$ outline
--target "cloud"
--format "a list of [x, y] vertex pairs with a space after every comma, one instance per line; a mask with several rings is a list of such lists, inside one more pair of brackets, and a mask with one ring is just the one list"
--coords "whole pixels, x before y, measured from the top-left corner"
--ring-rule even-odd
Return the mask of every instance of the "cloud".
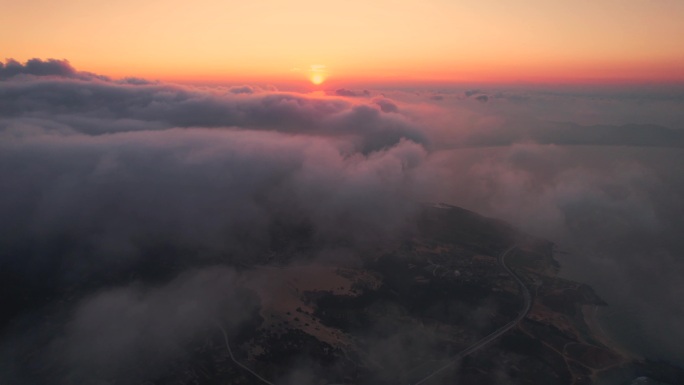
[[672, 129], [657, 125], [650, 125], [630, 124], [618, 126], [614, 125], [599, 125], [585, 126], [573, 123], [545, 122], [534, 126], [529, 125], [501, 127], [494, 129], [487, 129], [473, 134], [465, 141], [470, 145], [486, 146], [497, 145], [509, 145], [524, 142], [533, 142], [541, 144], [574, 145], [622, 146], [667, 147], [684, 147], [684, 131], [677, 129]]
[[[221, 94], [184, 87], [160, 84], [124, 84], [106, 81], [89, 81], [78, 79], [38, 79], [27, 82], [0, 82], [0, 113], [15, 123], [18, 118], [45, 119], [63, 124], [76, 131], [89, 134], [110, 133], [113, 127], [125, 131], [154, 126], [163, 129], [178, 127], [207, 127], [224, 129], [234, 127], [331, 137], [352, 137], [356, 139], [356, 144], [366, 152], [393, 145], [406, 138], [427, 146], [428, 140], [417, 125], [405, 116], [380, 114], [375, 105], [385, 112], [397, 112], [396, 106], [389, 100], [376, 101], [372, 104], [356, 103], [334, 98], [315, 98], [300, 94], [272, 92], [253, 94]], [[96, 120], [103, 121], [108, 130], [100, 130], [103, 124], [91, 124]], [[135, 124], [118, 124], [125, 120]]]
[[[633, 100], [595, 100], [584, 96], [487, 90], [498, 103], [475, 103], [465, 98], [446, 98], [432, 104], [424, 93], [388, 91], [375, 100], [311, 95], [243, 87], [204, 89], [133, 79], [113, 80], [76, 71], [67, 62], [47, 60], [23, 65], [9, 60], [0, 71], [0, 185], [0, 290], [14, 295], [1, 297], [0, 380], [11, 384], [50, 377], [53, 383], [92, 383], [120, 377], [133, 384], [165, 371], [188, 348], [212, 333], [211, 319], [220, 318], [227, 327], [250, 316], [256, 305], [240, 287], [238, 273], [228, 266], [263, 263], [276, 252], [283, 262], [334, 255], [358, 255], [403, 233], [423, 201], [447, 202], [501, 218], [572, 249], [579, 276], [592, 279], [609, 303], [629, 303], [650, 315], [638, 321], [639, 325], [660, 333], [649, 338], [659, 347], [641, 347], [655, 357], [674, 357], [679, 325], [683, 321], [680, 309], [683, 242], [677, 230], [683, 227], [682, 132], [664, 123], [677, 120], [681, 101], [651, 98], [635, 120]], [[369, 353], [393, 367], [409, 359], [396, 349], [399, 336], [430, 345], [420, 335], [408, 334], [376, 341]], [[619, 291], [600, 286], [608, 275]], [[294, 372], [292, 378], [308, 378], [308, 372]], [[31, 361], [46, 369], [35, 374]], [[145, 356], [146, 368], [136, 364]]]
[[[68, 383], [118, 380], [133, 384], [158, 375], [211, 331], [211, 319], [239, 320], [248, 317], [253, 306], [236, 301], [241, 295], [233, 272], [225, 265], [256, 264], [277, 252], [281, 261], [311, 259], [321, 255], [361, 253], [395, 237], [405, 229], [418, 206], [419, 195], [413, 179], [422, 179], [420, 168], [428, 156], [427, 139], [409, 117], [395, 113], [388, 115], [375, 103], [354, 103], [341, 99], [280, 92], [238, 93], [207, 90], [129, 79], [119, 80], [65, 76], [14, 78], [0, 82], [0, 180], [4, 186], [0, 214], [0, 286], [17, 294], [0, 299], [3, 310], [0, 326], [12, 336], [0, 339], [0, 380], [13, 383], [38, 382]], [[39, 372], [21, 363], [41, 346]], [[53, 308], [53, 298], [70, 298], [58, 311]], [[26, 314], [55, 319], [51, 327]]]
[[[569, 256], [558, 255], [566, 276], [591, 284], [610, 306], [606, 311], [623, 330], [617, 332], [622, 342], [650, 357], [677, 361], [679, 346], [671, 341], [684, 337], [680, 330], [666, 325], [677, 325], [684, 321], [677, 297], [684, 289], [675, 276], [684, 272], [684, 261], [677, 257], [684, 246], [678, 233], [683, 224], [684, 205], [678, 197], [684, 194], [684, 178], [673, 167], [684, 159], [678, 149], [600, 147], [563, 147], [554, 145], [520, 144], [510, 147], [447, 151], [431, 158], [427, 169], [440, 170], [443, 183], [438, 189], [442, 200], [517, 224], [527, 231], [555, 241]], [[639, 328], [646, 334], [632, 333]], [[640, 317], [632, 317], [636, 311]]]
[[370, 96], [370, 92], [367, 90], [363, 90], [362, 92], [358, 92], [351, 90], [340, 88], [335, 91], [335, 94], [339, 96], [348, 97], [366, 97]]
[[[2, 164], [17, 166], [1, 169], [0, 177], [7, 187], [0, 210], [10, 220], [0, 224], [4, 234], [0, 239], [5, 273], [28, 279], [27, 284], [44, 285], [70, 285], [115, 276], [125, 277], [132, 272], [141, 270], [160, 245], [185, 252], [181, 255], [167, 254], [164, 258], [171, 266], [222, 257], [234, 260], [258, 258], [269, 250], [275, 223], [299, 223], [314, 229], [309, 237], [323, 245], [344, 241], [362, 245], [392, 232], [410, 209], [410, 174], [419, 168], [426, 156], [425, 150], [414, 142], [404, 141], [389, 149], [368, 154], [345, 155], [344, 143], [269, 132], [223, 131], [201, 129], [187, 130], [175, 129], [101, 135], [35, 136], [2, 141]], [[30, 244], [22, 243], [35, 237], [39, 238]], [[79, 239], [75, 244], [66, 240], [75, 237]]]
[[640, 98], [609, 94], [605, 90], [601, 93], [580, 95], [561, 89], [552, 93], [547, 90], [504, 90], [489, 89], [485, 91], [490, 103], [474, 103], [466, 98], [448, 98], [436, 103], [426, 101], [424, 95], [412, 95], [407, 92], [386, 92], [393, 102], [401, 106], [402, 115], [409, 116], [415, 121], [421, 122], [421, 128], [429, 140], [433, 149], [499, 146], [533, 142], [542, 144], [575, 145], [674, 147], [682, 147], [684, 130], [681, 123], [684, 119], [683, 103], [667, 97], [671, 93], [667, 88], [654, 96], [643, 90]]
[[[34, 364], [41, 366], [40, 370], [26, 372], [24, 365], [17, 365], [15, 376], [42, 383], [92, 383], [101, 382], [140, 383], [170, 372], [174, 361], [181, 359], [201, 340], [218, 333], [220, 324], [225, 330], [232, 331], [249, 317], [254, 316], [259, 303], [256, 295], [240, 287], [237, 274], [228, 267], [206, 267], [201, 269], [187, 271], [165, 284], [148, 286], [137, 283], [108, 289], [85, 297], [71, 307], [68, 322], [62, 325], [59, 335], [49, 341], [46, 346], [35, 346], [39, 341], [32, 340], [30, 335], [18, 334], [13, 346], [1, 346], [0, 356], [13, 353], [6, 350], [13, 347], [20, 353], [28, 349], [36, 349], [39, 353], [33, 356]], [[46, 326], [39, 326], [35, 332], [45, 333]]]
[[8, 59], [5, 63], [0, 62], [0, 80], [5, 80], [14, 77], [23, 75], [38, 76], [48, 76], [72, 78], [81, 78], [86, 79], [99, 78], [103, 81], [109, 78], [85, 72], [77, 72], [67, 60], [48, 59], [44, 61], [40, 59], [35, 58], [29, 60], [24, 64], [12, 59]]
[[254, 88], [250, 86], [234, 86], [229, 89], [229, 92], [235, 94], [253, 94], [254, 92]]
[[[428, 154], [421, 145], [404, 139], [391, 147], [365, 154], [351, 150], [347, 140], [258, 130], [189, 128], [138, 131], [91, 135], [72, 131], [64, 133], [42, 129], [45, 121], [27, 121], [15, 129], [34, 127], [35, 131], [18, 136], [7, 133], [0, 142], [0, 179], [5, 187], [0, 205], [0, 286], [16, 295], [2, 297], [2, 325], [46, 336], [39, 342], [55, 354], [42, 358], [49, 372], [66, 373], [52, 376], [52, 383], [92, 382], [98, 379], [120, 378], [128, 384], [164, 371], [188, 347], [202, 338], [213, 308], [226, 308], [219, 302], [235, 290], [218, 278], [215, 284], [192, 289], [213, 277], [212, 273], [177, 279], [207, 265], [264, 263], [275, 252], [283, 262], [344, 250], [353, 254], [372, 248], [400, 233], [417, 207], [413, 181]], [[26, 357], [37, 349], [30, 334], [15, 331], [12, 338], [0, 340], [1, 357]], [[20, 365], [12, 368], [0, 368], [0, 380], [22, 384], [33, 376], [30, 368]], [[67, 295], [75, 300], [73, 314], [57, 317], [49, 305], [51, 297]], [[59, 330], [43, 329], [42, 322], [23, 315], [35, 313], [56, 319]], [[184, 304], [192, 307], [193, 318], [187, 320], [173, 313]], [[131, 280], [153, 285], [149, 290], [129, 286]], [[232, 316], [241, 317], [243, 313], [236, 310]], [[147, 366], [138, 366], [143, 356]], [[21, 380], [9, 381], [16, 374]]]
[[489, 97], [486, 95], [479, 95], [474, 98], [477, 100], [477, 101], [485, 103], [489, 101]]
[[143, 78], [131, 77], [127, 77], [120, 80], [118, 80], [118, 83], [124, 84], [137, 85], [146, 85], [157, 84], [159, 83], [155, 81], [151, 81]]
[[48, 76], [74, 77], [77, 73], [75, 69], [70, 65], [68, 61], [64, 60], [49, 59], [45, 61], [38, 59], [30, 59], [24, 65], [13, 59], [8, 59], [6, 63], [4, 64], [0, 62], [0, 79], [6, 79], [14, 76], [21, 75]]
[[381, 98], [377, 98], [372, 101], [380, 107], [382, 111], [382, 112], [389, 113], [395, 113], [399, 112], [399, 109], [397, 105], [390, 100], [388, 99]]
[[92, 379], [95, 375], [120, 381], [139, 373], [149, 374], [150, 370], [184, 354], [183, 349], [195, 339], [197, 333], [208, 334], [216, 329], [215, 320], [229, 330], [243, 321], [257, 305], [254, 298], [247, 295], [236, 286], [236, 274], [226, 267], [218, 267], [186, 272], [166, 285], [144, 289], [131, 286], [112, 289], [84, 299], [79, 303], [63, 337], [56, 340], [48, 348], [54, 359], [63, 360], [68, 368], [85, 381]]

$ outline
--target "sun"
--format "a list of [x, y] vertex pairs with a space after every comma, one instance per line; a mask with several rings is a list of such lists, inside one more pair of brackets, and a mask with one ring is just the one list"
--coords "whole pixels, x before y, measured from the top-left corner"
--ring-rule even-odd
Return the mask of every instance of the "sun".
[[311, 82], [315, 85], [320, 85], [326, 80], [327, 74], [326, 66], [318, 64], [314, 65], [311, 65], [309, 69], [309, 78]]
[[310, 80], [314, 85], [318, 85], [322, 84], [325, 80], [325, 78], [323, 74], [319, 73], [314, 73], [310, 75]]

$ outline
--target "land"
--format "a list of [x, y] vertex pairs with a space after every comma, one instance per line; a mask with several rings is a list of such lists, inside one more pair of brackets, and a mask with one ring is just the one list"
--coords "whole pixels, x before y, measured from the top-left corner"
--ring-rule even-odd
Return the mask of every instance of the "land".
[[242, 273], [243, 285], [260, 298], [260, 307], [240, 329], [227, 333], [221, 326], [169, 375], [154, 383], [249, 384], [297, 383], [306, 384], [558, 384], [577, 385], [627, 383], [641, 375], [669, 384], [684, 383], [684, 370], [667, 364], [639, 360], [616, 348], [595, 326], [590, 317], [594, 307], [606, 305], [589, 286], [558, 277], [559, 266], [553, 258], [553, 243], [519, 232], [505, 223], [453, 206], [425, 206], [416, 225], [400, 242], [384, 245], [359, 257], [355, 266], [316, 262], [276, 263], [245, 267]]

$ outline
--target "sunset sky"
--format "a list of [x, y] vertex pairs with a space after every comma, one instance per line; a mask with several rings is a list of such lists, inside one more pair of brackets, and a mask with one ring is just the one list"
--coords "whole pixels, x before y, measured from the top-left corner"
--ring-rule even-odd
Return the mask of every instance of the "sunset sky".
[[335, 82], [617, 82], [684, 82], [684, 2], [677, 0], [633, 0], [569, 1], [523, 0], [513, 2], [496, 0], [358, 1], [332, 2], [305, 0], [222, 1], [218, 0], [181, 1], [177, 0], [100, 2], [81, 0], [48, 1], [44, 0], [11, 1], [1, 0], [0, 45], [2, 59], [12, 58], [22, 62], [33, 57], [67, 59], [77, 68], [114, 77], [133, 76], [176, 81], [218, 82], [251, 81], [296, 82], [314, 78]]
[[[578, 357], [596, 356], [608, 367], [591, 367], [591, 381], [646, 373], [661, 385], [684, 376], [684, 166], [684, 0], [0, 0], [0, 294], [0, 330], [0, 385], [147, 384], [246, 384], [255, 373], [268, 384], [434, 384], [410, 377], [448, 361], [445, 383], [541, 384], [537, 377], [567, 384], [587, 376], [585, 365], [563, 365]], [[336, 290], [337, 277], [288, 274], [309, 264], [335, 272], [352, 291]], [[527, 349], [563, 339], [578, 349]], [[551, 276], [558, 274], [578, 291], [563, 292]], [[541, 294], [525, 299], [512, 278]], [[458, 361], [479, 348], [475, 366]], [[515, 249], [540, 250], [532, 261]]]

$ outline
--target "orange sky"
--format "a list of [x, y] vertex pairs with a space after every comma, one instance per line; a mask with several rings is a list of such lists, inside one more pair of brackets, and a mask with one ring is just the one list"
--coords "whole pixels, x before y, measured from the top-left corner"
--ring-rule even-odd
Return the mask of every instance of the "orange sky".
[[391, 82], [424, 81], [474, 82], [483, 81], [525, 82], [564, 81], [614, 82], [619, 81], [684, 81], [684, 0], [585, 0], [563, 1], [535, 0], [485, 0], [357, 1], [262, 0], [246, 1], [214, 0], [134, 0], [102, 2], [89, 0], [0, 0], [0, 55], [22, 61], [33, 57], [67, 59], [77, 68], [116, 77], [132, 76], [181, 81], [298, 81], [316, 74], [332, 82], [356, 81]]

